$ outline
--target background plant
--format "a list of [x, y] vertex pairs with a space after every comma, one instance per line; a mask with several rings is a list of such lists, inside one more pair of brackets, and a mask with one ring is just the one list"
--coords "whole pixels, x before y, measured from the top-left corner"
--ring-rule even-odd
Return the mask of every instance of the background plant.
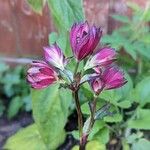
[[1, 96], [0, 103], [0, 116], [7, 114], [7, 117], [10, 119], [14, 117], [18, 114], [19, 111], [25, 111], [30, 112], [31, 110], [31, 99], [29, 86], [27, 85], [25, 79], [24, 81], [25, 72], [24, 68], [21, 66], [14, 67], [16, 68], [14, 69], [10, 68], [7, 64], [1, 62], [0, 65], [0, 98]]

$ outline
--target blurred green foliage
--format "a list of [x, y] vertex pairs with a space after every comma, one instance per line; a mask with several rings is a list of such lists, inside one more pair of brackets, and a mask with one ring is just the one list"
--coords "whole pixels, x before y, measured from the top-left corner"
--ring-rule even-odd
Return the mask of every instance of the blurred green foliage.
[[29, 86], [27, 84], [25, 78], [25, 71], [23, 67], [22, 66], [18, 66], [14, 68], [10, 68], [9, 65], [6, 64], [1, 62], [0, 65], [0, 116], [1, 116], [6, 112], [7, 117], [10, 119], [14, 117], [18, 114], [18, 112], [23, 110], [28, 112], [31, 111], [31, 99]]
[[109, 44], [117, 50], [119, 51], [123, 49], [135, 60], [140, 57], [150, 60], [150, 54], [149, 56], [150, 50], [150, 36], [149, 32], [150, 28], [149, 26], [150, 16], [150, 5], [148, 2], [145, 9], [142, 9], [137, 5], [133, 3], [128, 3], [128, 6], [133, 10], [133, 14], [131, 17], [119, 15], [112, 15], [112, 18], [122, 23], [121, 27], [120, 27], [116, 30], [113, 31], [111, 35], [107, 35], [103, 37], [102, 42], [105, 44]]
[[[105, 91], [101, 94], [98, 100], [98, 109], [107, 102], [110, 102], [111, 106], [111, 111], [116, 113], [112, 116], [106, 117], [102, 120], [98, 120], [95, 124], [93, 129], [89, 137], [92, 141], [87, 144], [87, 149], [95, 148], [95, 150], [105, 149], [106, 144], [109, 144], [114, 139], [123, 146], [123, 150], [148, 150], [150, 145], [148, 139], [147, 130], [150, 130], [150, 118], [149, 120], [150, 112], [150, 71], [150, 31], [149, 27], [150, 17], [150, 3], [148, 3], [144, 9], [131, 2], [127, 5], [132, 9], [133, 13], [131, 17], [116, 15], [111, 15], [115, 20], [121, 22], [120, 28], [113, 31], [111, 35], [105, 35], [102, 39], [102, 43], [106, 45], [110, 45], [118, 50], [119, 56], [119, 64], [124, 68], [128, 83], [123, 87], [117, 90]], [[32, 91], [33, 115], [37, 127], [37, 131], [46, 147], [47, 150], [51, 149], [51, 145], [55, 149], [64, 141], [65, 135], [70, 133], [65, 133], [64, 128], [68, 115], [72, 113], [72, 109], [75, 109], [70, 97], [66, 92], [63, 96], [55, 89], [57, 86], [51, 87], [41, 91]], [[58, 33], [51, 33], [49, 37], [49, 43], [51, 44], [57, 42], [67, 55], [70, 57], [71, 53], [68, 36], [70, 26], [75, 22], [83, 20], [84, 18], [81, 0], [66, 0], [60, 1], [48, 0], [48, 4], [53, 16], [54, 21], [57, 27]], [[30, 134], [34, 136], [34, 129], [29, 131], [30, 127], [28, 127], [21, 131], [8, 140], [5, 147], [13, 150], [17, 150], [19, 144], [13, 145], [19, 138], [23, 148], [30, 140], [26, 135], [26, 140], [23, 140], [26, 133]], [[88, 85], [86, 83], [79, 92], [82, 105], [82, 109], [85, 119], [89, 113], [88, 102], [94, 97]], [[33, 146], [37, 145], [39, 139], [35, 138], [29, 145], [31, 150], [38, 150]], [[33, 0], [28, 0], [34, 9], [41, 12], [41, 7], [34, 5]], [[74, 138], [79, 139], [78, 131], [72, 131]], [[17, 98], [13, 101], [18, 101]], [[77, 147], [73, 148], [77, 150]]]

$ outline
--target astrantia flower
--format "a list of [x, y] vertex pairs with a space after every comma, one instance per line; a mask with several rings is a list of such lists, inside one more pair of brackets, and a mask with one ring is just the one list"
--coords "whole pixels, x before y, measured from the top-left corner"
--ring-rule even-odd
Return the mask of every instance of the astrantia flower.
[[64, 70], [65, 65], [66, 67], [67, 61], [67, 60], [64, 55], [62, 51], [56, 43], [50, 46], [44, 47], [45, 54], [45, 58], [47, 62], [51, 64], [53, 66], [59, 69]]
[[45, 62], [43, 61], [33, 61], [33, 64], [32, 62], [31, 66], [27, 72], [27, 80], [31, 85], [33, 88], [37, 89], [41, 89], [46, 87], [50, 85], [55, 83], [58, 79], [58, 77], [56, 71]]
[[113, 89], [118, 88], [122, 86], [126, 83], [127, 83], [126, 79], [124, 77], [124, 73], [120, 70], [118, 69], [120, 68], [114, 67], [109, 67], [111, 68], [107, 68], [104, 72], [102, 76], [102, 79], [105, 84], [105, 89], [110, 90], [108, 89]]
[[95, 26], [90, 27], [87, 22], [83, 23], [78, 23], [78, 24], [76, 23], [72, 26], [70, 34], [70, 37], [71, 47], [74, 55], [78, 62], [79, 61], [80, 61], [90, 54], [92, 54], [98, 43], [100, 39], [102, 34], [102, 30], [100, 28], [96, 28]]
[[99, 94], [102, 90], [106, 90], [118, 88], [122, 86], [127, 82], [125, 78], [124, 77], [124, 73], [116, 67], [109, 67], [111, 68], [106, 68], [100, 75], [99, 73], [99, 77], [97, 77], [94, 79], [93, 79], [89, 82], [92, 89], [96, 94]]
[[104, 66], [108, 65], [112, 63], [116, 60], [116, 55], [117, 55], [116, 51], [112, 48], [108, 47], [105, 47], [101, 49], [96, 52], [96, 54], [94, 54], [94, 55], [90, 57], [85, 66], [84, 69], [85, 70], [95, 67], [100, 66]]
[[95, 77], [97, 78], [93, 79], [89, 82], [91, 87], [95, 94], [99, 94], [103, 89], [104, 87], [104, 83], [101, 79], [100, 77]]

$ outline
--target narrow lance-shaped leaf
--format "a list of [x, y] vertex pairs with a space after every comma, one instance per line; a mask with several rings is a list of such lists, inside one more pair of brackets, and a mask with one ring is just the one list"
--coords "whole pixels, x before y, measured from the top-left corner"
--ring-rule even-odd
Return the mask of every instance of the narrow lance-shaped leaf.
[[54, 21], [60, 31], [62, 29], [69, 30], [71, 26], [74, 22], [81, 21], [84, 19], [82, 4], [82, 0], [56, 0], [58, 1], [54, 0], [48, 0], [48, 4], [52, 13]]
[[29, 4], [35, 12], [38, 12], [36, 13], [42, 14], [42, 10], [45, 4], [46, 0], [35, 0], [37, 1], [33, 0], [27, 0]]

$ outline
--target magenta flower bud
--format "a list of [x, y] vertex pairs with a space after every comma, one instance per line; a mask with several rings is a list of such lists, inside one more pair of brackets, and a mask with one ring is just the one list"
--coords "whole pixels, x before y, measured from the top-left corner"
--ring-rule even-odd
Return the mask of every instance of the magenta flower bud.
[[97, 45], [100, 40], [102, 34], [102, 30], [99, 28], [94, 27], [96, 26], [89, 27], [87, 20], [85, 23], [80, 23], [78, 24], [76, 23], [72, 26], [70, 34], [70, 41], [72, 50], [74, 55], [78, 62], [79, 61], [80, 61], [90, 54], [92, 54]]
[[94, 92], [94, 93], [98, 95], [103, 89], [104, 87], [104, 82], [100, 79], [102, 78], [98, 77], [94, 79], [89, 82], [91, 87]]
[[124, 77], [124, 73], [116, 67], [113, 67], [106, 69], [103, 74], [102, 78], [104, 83], [105, 83], [105, 89], [110, 90], [108, 89], [113, 89], [118, 88], [122, 86], [126, 83], [127, 83], [126, 79]]
[[44, 47], [45, 54], [45, 58], [47, 62], [51, 64], [53, 66], [59, 69], [64, 70], [65, 65], [66, 67], [67, 61], [67, 60], [64, 55], [62, 51], [56, 43], [52, 45], [47, 47]]
[[95, 67], [100, 66], [104, 66], [108, 65], [112, 63], [116, 60], [116, 55], [117, 55], [116, 51], [112, 48], [108, 47], [105, 47], [97, 51], [95, 55], [94, 55], [90, 58], [89, 59], [86, 64], [84, 68], [84, 70], [85, 70]]
[[31, 66], [27, 72], [27, 80], [31, 85], [33, 88], [37, 89], [41, 89], [46, 87], [54, 83], [58, 80], [58, 78], [57, 74], [53, 68], [49, 66], [46, 62], [42, 61], [33, 61], [33, 64], [32, 62]]
[[127, 82], [125, 78], [124, 77], [124, 73], [117, 68], [115, 67], [110, 67], [112, 68], [107, 68], [107, 69], [103, 71], [104, 72], [100, 74], [99, 77], [94, 78], [96, 79], [93, 79], [89, 82], [92, 89], [95, 93], [96, 94], [98, 95], [102, 90], [106, 90], [118, 88], [122, 86]]

